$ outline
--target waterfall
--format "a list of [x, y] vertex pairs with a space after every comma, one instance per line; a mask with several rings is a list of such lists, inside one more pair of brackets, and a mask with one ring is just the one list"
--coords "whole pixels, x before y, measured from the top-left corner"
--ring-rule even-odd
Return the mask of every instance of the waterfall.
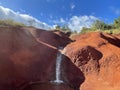
[[56, 64], [56, 79], [53, 81], [56, 83], [63, 83], [63, 81], [61, 79], [61, 66], [62, 58], [62, 54], [61, 50], [64, 48], [60, 47], [59, 50], [60, 52], [57, 53]]

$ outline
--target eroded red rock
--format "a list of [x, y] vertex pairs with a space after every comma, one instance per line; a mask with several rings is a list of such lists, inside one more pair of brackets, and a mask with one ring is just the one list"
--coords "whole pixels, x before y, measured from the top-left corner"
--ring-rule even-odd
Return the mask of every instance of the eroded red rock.
[[[73, 41], [67, 36], [67, 35], [62, 32], [56, 31], [58, 32], [47, 31], [30, 27], [0, 27], [0, 90], [21, 90], [27, 85], [31, 82], [38, 82], [36, 81], [43, 82], [49, 82], [55, 80], [55, 68], [56, 58], [58, 51], [58, 49], [56, 49], [60, 47], [64, 47], [69, 43]], [[65, 61], [64, 67], [66, 67], [60, 72], [66, 71], [67, 73], [62, 73], [62, 78], [67, 84], [72, 86], [74, 88], [79, 88], [80, 84], [84, 81], [84, 76], [83, 74], [78, 67], [75, 66], [68, 57], [64, 56], [65, 57], [64, 60], [67, 60], [67, 62]], [[69, 75], [64, 77], [65, 74], [67, 75]], [[68, 67], [65, 66], [66, 64]]]
[[80, 90], [119, 90], [120, 88], [120, 80], [119, 82], [120, 76], [120, 42], [119, 35], [117, 35], [117, 36], [104, 33], [95, 32], [93, 33], [88, 33], [86, 34], [73, 37], [76, 41], [70, 44], [66, 47], [66, 54], [72, 61], [76, 66], [80, 68], [80, 70], [84, 73], [85, 77], [85, 81], [80, 88], [82, 89]]
[[[4, 27], [2, 28], [0, 28], [0, 60], [1, 68], [0, 85], [1, 90], [3, 90], [5, 89], [2, 89], [5, 85], [5, 88], [18, 88], [20, 87], [27, 82], [36, 81], [38, 80], [42, 82], [51, 80], [52, 79], [51, 76], [53, 75], [54, 65], [56, 57], [56, 53], [58, 52], [55, 46], [49, 45], [46, 44], [48, 43], [42, 43], [38, 42], [30, 32], [28, 29], [16, 27], [7, 27], [9, 28]], [[41, 30], [44, 32], [48, 33], [48, 31]], [[54, 36], [56, 34], [52, 33], [54, 34], [50, 33]], [[49, 38], [53, 38], [51, 37], [49, 36]], [[54, 42], [55, 44], [58, 42]], [[9, 90], [10, 89], [6, 89], [5, 90]], [[46, 37], [47, 39], [47, 36]], [[54, 41], [54, 38], [53, 39]]]

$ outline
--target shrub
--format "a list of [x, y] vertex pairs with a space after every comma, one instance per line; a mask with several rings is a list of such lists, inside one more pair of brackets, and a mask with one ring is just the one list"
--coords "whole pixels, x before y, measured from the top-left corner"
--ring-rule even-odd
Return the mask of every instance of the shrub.
[[16, 22], [10, 19], [5, 19], [7, 20], [0, 20], [0, 26], [26, 26], [22, 23], [18, 22]]

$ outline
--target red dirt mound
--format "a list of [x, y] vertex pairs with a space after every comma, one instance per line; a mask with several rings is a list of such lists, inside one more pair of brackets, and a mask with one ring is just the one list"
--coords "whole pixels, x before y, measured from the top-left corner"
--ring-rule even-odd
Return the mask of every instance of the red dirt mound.
[[22, 86], [22, 87], [29, 82], [41, 81], [42, 82], [47, 82], [54, 79], [55, 77], [54, 73], [55, 71], [55, 66], [56, 56], [58, 51], [57, 48], [66, 46], [67, 44], [71, 42], [71, 38], [70, 40], [67, 36], [65, 37], [59, 36], [59, 35], [52, 32], [34, 28], [20, 27], [0, 27], [0, 90], [15, 90]]
[[93, 33], [89, 33], [72, 37], [76, 41], [70, 44], [66, 47], [66, 54], [79, 69], [84, 73], [85, 77], [85, 81], [82, 85], [80, 90], [119, 90], [120, 88], [120, 52], [120, 40], [119, 35], [112, 35], [104, 33], [96, 32], [91, 32]]

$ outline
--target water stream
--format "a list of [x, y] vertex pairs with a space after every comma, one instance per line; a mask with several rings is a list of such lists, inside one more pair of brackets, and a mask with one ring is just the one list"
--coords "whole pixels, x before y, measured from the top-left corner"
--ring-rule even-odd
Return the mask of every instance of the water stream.
[[56, 64], [56, 72], [55, 70], [56, 75], [56, 79], [53, 81], [56, 83], [63, 83], [63, 80], [61, 80], [61, 66], [62, 58], [62, 54], [61, 50], [64, 48], [60, 47], [59, 50], [60, 52], [57, 53]]
[[57, 54], [56, 65], [56, 78], [54, 82], [58, 83], [62, 83], [64, 82], [60, 79], [61, 77], [61, 69], [60, 71], [61, 67], [62, 55], [60, 52]]

